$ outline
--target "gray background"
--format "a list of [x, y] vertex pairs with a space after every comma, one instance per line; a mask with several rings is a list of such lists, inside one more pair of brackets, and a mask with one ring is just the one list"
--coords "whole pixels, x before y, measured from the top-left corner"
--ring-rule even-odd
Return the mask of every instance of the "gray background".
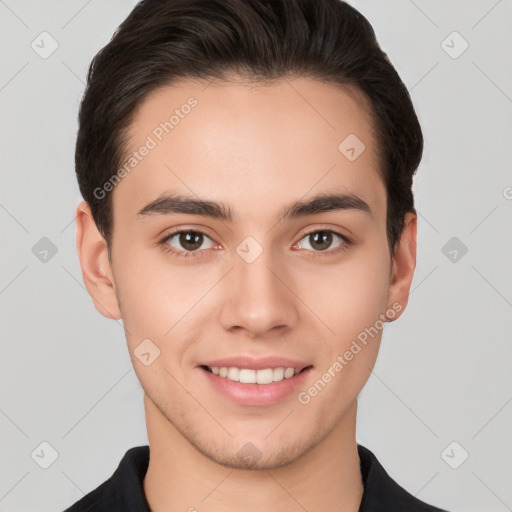
[[[510, 149], [512, 140], [512, 1], [363, 0], [351, 2], [372, 22], [380, 42], [411, 92], [426, 138], [425, 154], [414, 185], [419, 219], [417, 267], [408, 308], [399, 321], [386, 325], [378, 363], [359, 399], [358, 441], [374, 451], [392, 478], [421, 499], [456, 512], [512, 510], [512, 342], [512, 179]], [[57, 511], [65, 508], [109, 477], [128, 448], [147, 443], [140, 385], [131, 366], [121, 323], [106, 319], [96, 311], [83, 284], [75, 246], [74, 209], [81, 198], [74, 176], [74, 148], [77, 111], [89, 62], [135, 5], [135, 0], [0, 0], [0, 74], [1, 144], [0, 201], [1, 248], [0, 275], [1, 346], [0, 369], [0, 511]], [[30, 45], [34, 41], [47, 52], [52, 44], [45, 31], [58, 42], [58, 49], [44, 60]], [[40, 443], [48, 442], [59, 455], [46, 470], [39, 466], [52, 462], [50, 448]], [[56, 254], [39, 252], [49, 245], [46, 236], [55, 247]], [[459, 56], [466, 40], [470, 47]]]

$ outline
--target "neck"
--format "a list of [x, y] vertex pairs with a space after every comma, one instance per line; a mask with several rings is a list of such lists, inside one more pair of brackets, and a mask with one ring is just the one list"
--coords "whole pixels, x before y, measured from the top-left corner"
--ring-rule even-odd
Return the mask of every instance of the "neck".
[[235, 511], [254, 512], [264, 510], [268, 512], [316, 510], [343, 512], [358, 512], [364, 488], [360, 468], [355, 433], [357, 402], [353, 403], [333, 430], [317, 444], [304, 451], [302, 446], [298, 456], [288, 464], [272, 469], [238, 469], [221, 464], [206, 455], [189, 442], [160, 411], [145, 393], [144, 402], [150, 450], [150, 461], [143, 483], [144, 491], [152, 512], [186, 511], [195, 512], [226, 512]]

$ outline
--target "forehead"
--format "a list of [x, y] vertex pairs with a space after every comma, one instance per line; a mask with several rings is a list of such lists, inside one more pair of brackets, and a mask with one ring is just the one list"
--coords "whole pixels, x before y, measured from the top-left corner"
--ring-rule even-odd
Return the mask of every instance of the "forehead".
[[378, 153], [367, 98], [358, 90], [304, 78], [278, 80], [269, 84], [238, 82], [221, 82], [211, 83], [188, 81], [161, 88], [149, 94], [136, 111], [130, 128], [125, 158], [122, 163], [127, 171], [114, 191], [114, 212], [119, 209], [135, 218], [138, 211], [145, 205], [169, 190], [206, 199], [222, 200], [233, 205], [236, 211], [245, 211], [247, 216], [278, 212], [284, 203], [331, 189], [357, 194], [377, 210], [385, 208], [385, 191], [378, 169]]

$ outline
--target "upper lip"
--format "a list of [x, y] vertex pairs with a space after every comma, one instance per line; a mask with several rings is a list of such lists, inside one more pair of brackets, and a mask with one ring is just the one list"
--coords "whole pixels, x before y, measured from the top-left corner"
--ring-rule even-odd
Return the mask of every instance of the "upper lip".
[[252, 369], [257, 370], [262, 369], [282, 367], [287, 368], [293, 368], [300, 371], [311, 365], [305, 362], [283, 357], [271, 356], [259, 358], [245, 357], [230, 357], [207, 361], [200, 364], [200, 366], [219, 367], [235, 367], [245, 369]]

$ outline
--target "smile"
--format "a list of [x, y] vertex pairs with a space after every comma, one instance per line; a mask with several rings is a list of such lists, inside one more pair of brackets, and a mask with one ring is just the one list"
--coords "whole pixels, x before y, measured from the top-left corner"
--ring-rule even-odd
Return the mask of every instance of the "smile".
[[246, 383], [269, 384], [273, 382], [278, 382], [282, 380], [291, 378], [303, 370], [291, 367], [287, 368], [283, 367], [260, 369], [257, 370], [233, 367], [214, 367], [204, 366], [205, 369], [218, 376], [224, 378], [237, 382]]
[[202, 365], [198, 367], [212, 389], [238, 404], [244, 406], [253, 406], [257, 407], [275, 405], [304, 385], [305, 381], [313, 370], [313, 365], [300, 369], [289, 367], [282, 367], [258, 369], [251, 369], [232, 367], [217, 367]]

